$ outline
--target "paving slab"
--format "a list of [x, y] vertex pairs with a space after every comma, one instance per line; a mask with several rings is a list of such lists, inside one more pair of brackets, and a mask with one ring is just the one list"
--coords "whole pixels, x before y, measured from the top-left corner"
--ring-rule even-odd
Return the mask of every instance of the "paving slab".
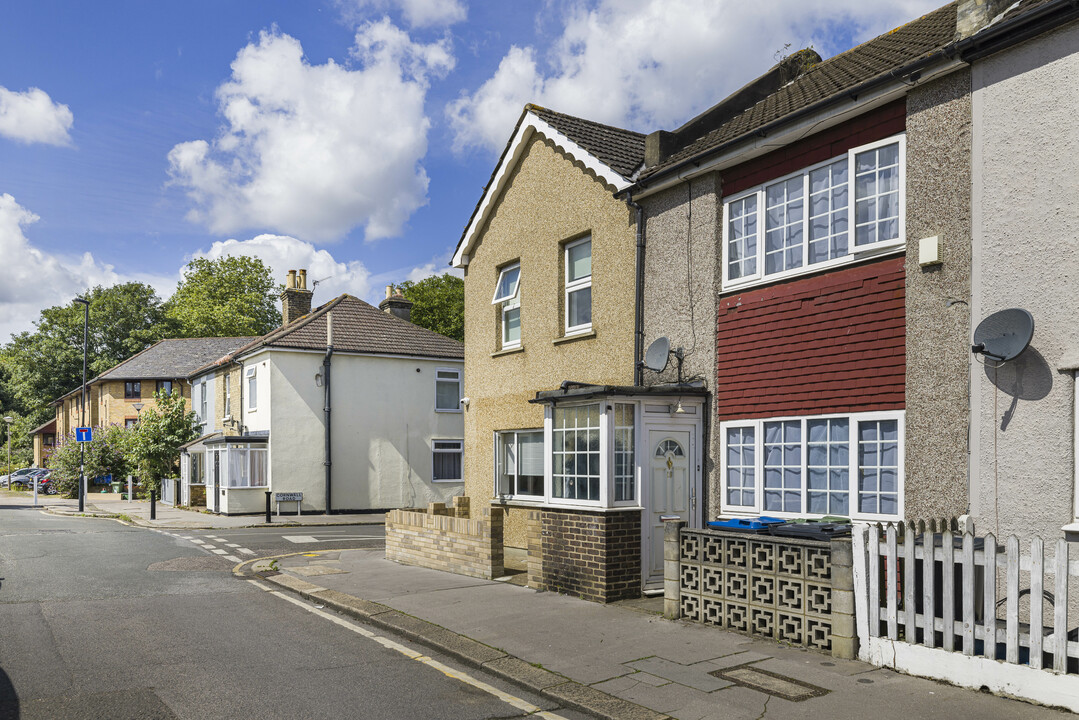
[[652, 657], [630, 663], [627, 666], [670, 681], [706, 692], [722, 689], [732, 683], [718, 679], [708, 673], [715, 668], [704, 669], [695, 664], [686, 666], [660, 657]]

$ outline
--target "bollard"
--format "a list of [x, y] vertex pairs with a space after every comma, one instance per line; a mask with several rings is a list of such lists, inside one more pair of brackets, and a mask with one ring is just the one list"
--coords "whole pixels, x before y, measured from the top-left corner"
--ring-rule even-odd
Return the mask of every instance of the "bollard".
[[271, 509], [271, 491], [265, 491], [265, 522], [268, 524], [272, 522]]
[[150, 519], [155, 521], [156, 517], [156, 491], [152, 489], [150, 491]]
[[133, 501], [132, 485], [133, 480], [132, 475], [128, 475], [127, 478], [127, 499], [128, 503]]

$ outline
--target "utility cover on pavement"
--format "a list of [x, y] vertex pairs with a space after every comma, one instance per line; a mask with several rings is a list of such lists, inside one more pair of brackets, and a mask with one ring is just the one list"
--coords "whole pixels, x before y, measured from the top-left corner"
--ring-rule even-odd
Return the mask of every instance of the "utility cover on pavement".
[[828, 694], [829, 690], [747, 664], [713, 671], [710, 675], [739, 685], [794, 702], [799, 702]]

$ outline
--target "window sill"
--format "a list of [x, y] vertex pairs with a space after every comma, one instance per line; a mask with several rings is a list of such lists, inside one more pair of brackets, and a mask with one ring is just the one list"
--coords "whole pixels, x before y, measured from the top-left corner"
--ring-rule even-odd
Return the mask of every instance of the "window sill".
[[517, 498], [501, 498], [496, 496], [489, 501], [491, 505], [502, 507], [517, 507], [535, 509], [546, 509], [564, 511], [578, 511], [602, 513], [608, 513], [632, 511], [642, 511], [644, 507], [637, 505], [624, 505], [605, 507], [596, 505], [570, 504], [546, 501], [542, 498], [531, 499]]
[[455, 414], [460, 414], [464, 411], [460, 409], [454, 409], [436, 408], [435, 411], [436, 413]]
[[590, 330], [588, 331], [574, 334], [554, 339], [552, 342], [556, 346], [580, 340], [593, 339], [597, 336], [595, 330]]
[[516, 346], [491, 353], [491, 357], [493, 358], [510, 355], [523, 352], [524, 348], [521, 346]]
[[440, 479], [430, 481], [434, 484], [459, 484], [463, 483], [463, 479], [449, 480], [451, 479]]

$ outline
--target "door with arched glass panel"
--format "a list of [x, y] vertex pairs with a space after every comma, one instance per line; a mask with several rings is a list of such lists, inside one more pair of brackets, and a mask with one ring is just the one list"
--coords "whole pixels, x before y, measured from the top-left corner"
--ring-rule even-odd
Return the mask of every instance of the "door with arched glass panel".
[[690, 477], [691, 433], [687, 430], [654, 429], [649, 431], [650, 463], [647, 520], [648, 525], [646, 542], [649, 550], [646, 584], [663, 578], [663, 556], [664, 525], [662, 517], [666, 515], [679, 515], [683, 520], [690, 521], [689, 512], [691, 484]]

